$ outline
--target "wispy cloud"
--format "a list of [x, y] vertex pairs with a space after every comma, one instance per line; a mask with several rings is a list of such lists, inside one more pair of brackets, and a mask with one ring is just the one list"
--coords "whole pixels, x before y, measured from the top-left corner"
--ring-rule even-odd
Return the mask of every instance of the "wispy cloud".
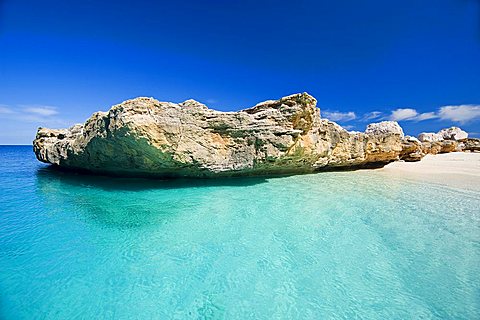
[[0, 105], [0, 114], [11, 114], [15, 112], [10, 108], [9, 107], [4, 105]]
[[392, 111], [389, 120], [398, 121], [422, 121], [432, 119], [440, 117], [434, 112], [419, 113], [417, 110], [410, 108], [401, 108]]
[[28, 114], [32, 114], [46, 117], [53, 116], [58, 114], [57, 108], [52, 106], [22, 106], [24, 112]]
[[27, 122], [31, 123], [55, 125], [64, 125], [69, 123], [63, 119], [59, 117], [59, 112], [57, 108], [53, 106], [35, 105], [19, 105], [16, 107], [5, 105], [0, 105], [0, 118], [9, 119], [13, 121]]
[[478, 119], [480, 119], [480, 105], [455, 105], [451, 106], [444, 106], [439, 108], [438, 111], [434, 112], [419, 113], [414, 109], [410, 108], [398, 109], [392, 111], [389, 119], [395, 121], [421, 121], [433, 119], [438, 118], [442, 120], [447, 120], [460, 123], [464, 123]]
[[460, 123], [462, 124], [480, 119], [480, 105], [470, 104], [466, 104], [464, 105], [455, 105], [443, 106], [434, 111], [421, 113], [413, 108], [399, 108], [389, 111], [374, 111], [366, 113], [359, 117], [358, 118], [354, 112], [332, 112], [326, 111], [321, 113], [328, 119], [335, 121], [348, 121], [356, 119], [363, 122], [368, 122], [384, 120], [401, 121], [412, 121], [416, 122], [430, 120], [434, 119], [445, 120]]
[[397, 121], [407, 120], [411, 120], [417, 116], [418, 114], [418, 112], [414, 109], [408, 108], [404, 108], [406, 109], [397, 109], [392, 111], [391, 113], [390, 120]]
[[211, 104], [216, 104], [218, 101], [215, 99], [209, 98], [211, 99], [207, 99], [206, 102], [206, 103]]
[[438, 115], [434, 112], [429, 112], [425, 113], [422, 113], [417, 116], [415, 120], [418, 121], [428, 120], [431, 119], [438, 118]]
[[379, 119], [383, 117], [383, 113], [379, 111], [375, 111], [367, 113], [362, 116], [361, 121], [368, 121], [376, 119]]
[[353, 112], [352, 111], [348, 112], [328, 111], [323, 111], [322, 114], [324, 118], [334, 121], [350, 121], [356, 119], [356, 114]]
[[453, 106], [444, 106], [439, 109], [438, 113], [439, 117], [443, 120], [450, 120], [455, 122], [464, 123], [478, 119], [480, 119], [480, 105], [457, 105]]

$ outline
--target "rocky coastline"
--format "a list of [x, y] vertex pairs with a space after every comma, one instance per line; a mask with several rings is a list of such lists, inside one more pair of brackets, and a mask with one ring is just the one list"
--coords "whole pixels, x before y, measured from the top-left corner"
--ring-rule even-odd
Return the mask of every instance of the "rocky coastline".
[[214, 110], [192, 99], [181, 103], [161, 102], [152, 98], [135, 98], [114, 106], [107, 112], [96, 112], [83, 124], [79, 124], [67, 129], [55, 129], [39, 128], [33, 144], [34, 151], [38, 160], [63, 168], [126, 176], [169, 177], [206, 177], [308, 173], [317, 171], [379, 167], [396, 160], [419, 161], [426, 155], [456, 151], [480, 151], [480, 140], [468, 138], [468, 134], [455, 126], [436, 133], [421, 133], [418, 138], [406, 136], [397, 122], [389, 121], [369, 124], [364, 132], [349, 132], [334, 122], [321, 118], [316, 99], [305, 92], [259, 103], [253, 107], [235, 112], [222, 112]]

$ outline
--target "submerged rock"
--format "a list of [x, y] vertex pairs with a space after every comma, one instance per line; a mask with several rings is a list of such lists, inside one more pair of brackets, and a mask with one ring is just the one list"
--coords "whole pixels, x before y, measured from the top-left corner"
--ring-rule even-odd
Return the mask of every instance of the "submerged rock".
[[251, 108], [235, 112], [223, 112], [212, 110], [197, 101], [189, 100], [179, 104], [158, 101], [152, 98], [136, 98], [112, 107], [108, 112], [96, 112], [83, 124], [60, 130], [40, 128], [34, 142], [34, 152], [40, 161], [71, 169], [83, 169], [95, 172], [124, 175], [209, 177], [221, 176], [296, 173], [303, 173], [332, 168], [349, 168], [379, 166], [398, 159], [403, 149], [403, 130], [395, 121], [369, 125], [365, 133], [350, 133], [334, 122], [320, 118], [320, 111], [316, 106], [316, 99], [304, 93], [260, 103]]

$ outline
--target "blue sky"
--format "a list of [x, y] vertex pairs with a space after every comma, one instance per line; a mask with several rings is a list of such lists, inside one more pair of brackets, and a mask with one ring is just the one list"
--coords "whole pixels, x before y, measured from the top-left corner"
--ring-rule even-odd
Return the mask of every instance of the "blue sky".
[[42, 1], [0, 0], [0, 144], [30, 144], [38, 126], [65, 127], [84, 120], [97, 110], [106, 110], [112, 105], [137, 96], [152, 96], [160, 100], [178, 102], [193, 98], [219, 110], [238, 110], [265, 100], [305, 91], [316, 97], [323, 117], [329, 118], [352, 130], [363, 131], [367, 123], [387, 119], [398, 120], [407, 133], [415, 135], [422, 131], [434, 131], [457, 124], [475, 136], [480, 136], [480, 4], [478, 0], [386, 1], [382, 0], [306, 1], [134, 1]]

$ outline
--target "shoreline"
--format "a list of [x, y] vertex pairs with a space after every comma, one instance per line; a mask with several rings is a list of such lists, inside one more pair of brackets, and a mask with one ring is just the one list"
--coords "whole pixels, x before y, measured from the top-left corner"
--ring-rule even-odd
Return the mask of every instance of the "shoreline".
[[383, 173], [394, 176], [399, 176], [420, 181], [431, 182], [442, 185], [462, 189], [466, 189], [480, 192], [480, 153], [456, 152], [425, 156], [421, 161], [415, 162], [396, 161], [389, 164], [382, 168], [376, 170]]

